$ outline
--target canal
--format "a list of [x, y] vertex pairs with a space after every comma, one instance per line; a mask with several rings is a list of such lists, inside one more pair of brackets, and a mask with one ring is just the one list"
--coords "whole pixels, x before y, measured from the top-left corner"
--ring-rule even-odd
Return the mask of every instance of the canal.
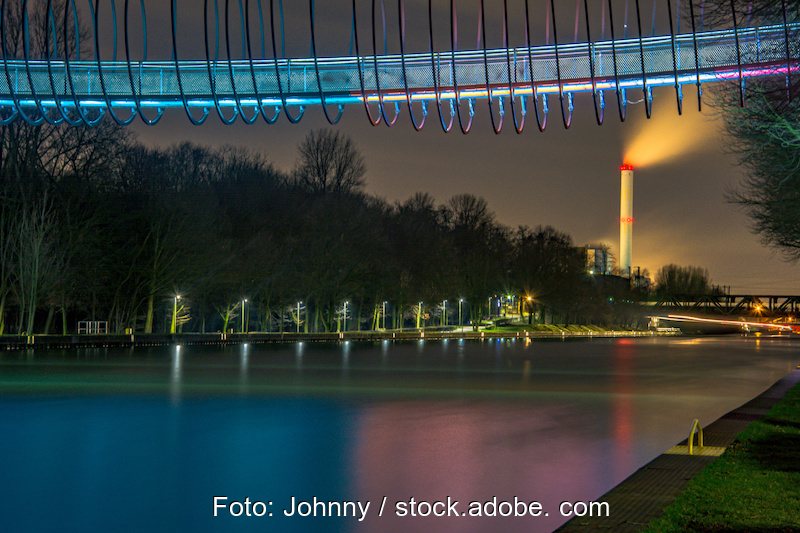
[[568, 519], [560, 511], [581, 510], [644, 464], [687, 436], [694, 417], [705, 425], [756, 396], [800, 364], [799, 343], [788, 338], [726, 336], [697, 338], [628, 338], [563, 341], [494, 340], [261, 345], [184, 346], [0, 352], [0, 524], [9, 532], [146, 531], [472, 532], [501, 531], [550, 532]]

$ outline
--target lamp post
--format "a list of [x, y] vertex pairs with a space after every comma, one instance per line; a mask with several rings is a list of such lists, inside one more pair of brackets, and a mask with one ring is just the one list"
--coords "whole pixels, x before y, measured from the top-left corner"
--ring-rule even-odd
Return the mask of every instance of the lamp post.
[[344, 312], [343, 323], [344, 323], [343, 327], [343, 331], [347, 331], [347, 309], [348, 301], [344, 301]]
[[442, 321], [442, 325], [443, 327], [447, 325], [446, 307], [447, 301], [448, 300], [444, 300], [443, 303]]
[[417, 329], [420, 329], [421, 307], [422, 309], [423, 302], [419, 302], [418, 307], [417, 318], [416, 325]]
[[243, 299], [242, 302], [242, 326], [241, 331], [246, 334], [246, 320], [245, 316], [247, 299]]
[[298, 300], [297, 305], [297, 333], [300, 333], [300, 307], [302, 302]]
[[532, 307], [531, 309], [532, 303], [532, 297], [528, 296], [527, 299], [528, 305], [527, 303], [529, 317], [528, 321], [530, 325], [532, 322]]
[[177, 303], [179, 299], [180, 301], [181, 296], [176, 294], [173, 300], [173, 312], [171, 328], [171, 333], [174, 334], [176, 333], [177, 311]]
[[461, 299], [459, 299], [459, 305], [458, 310], [459, 308], [459, 328], [463, 327], [462, 316], [462, 310], [463, 298]]

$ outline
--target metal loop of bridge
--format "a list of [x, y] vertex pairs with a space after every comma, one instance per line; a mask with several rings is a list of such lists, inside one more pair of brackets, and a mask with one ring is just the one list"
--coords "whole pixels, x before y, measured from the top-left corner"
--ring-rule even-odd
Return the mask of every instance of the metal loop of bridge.
[[[634, 0], [637, 37], [627, 38], [627, 2], [625, 37], [616, 36], [612, 0], [601, 0], [603, 39], [593, 40], [589, 0], [576, 2], [575, 34], [577, 41], [579, 13], [583, 7], [586, 42], [559, 42], [555, 0], [546, 1], [547, 45], [532, 45], [530, 0], [524, 0], [524, 12], [516, 16], [524, 22], [525, 46], [512, 48], [509, 37], [509, 3], [502, 0], [502, 48], [492, 49], [487, 45], [485, 1], [479, 0], [478, 45], [475, 50], [459, 50], [457, 0], [449, 0], [450, 51], [435, 51], [433, 0], [427, 1], [428, 52], [407, 52], [405, 1], [397, 0], [401, 53], [387, 53], [386, 0], [371, 0], [372, 53], [364, 56], [358, 30], [358, 1], [351, 0], [351, 53], [342, 57], [321, 57], [318, 48], [319, 21], [315, 0], [309, 0], [310, 57], [286, 58], [283, 0], [269, 0], [268, 15], [261, 0], [225, 0], [221, 15], [221, 0], [204, 0], [205, 60], [179, 59], [177, 0], [170, 0], [171, 60], [148, 60], [148, 26], [144, 0], [124, 0], [122, 25], [125, 59], [118, 59], [118, 15], [115, 0], [87, 0], [92, 38], [81, 41], [83, 23], [76, 0], [47, 0], [40, 32], [45, 50], [32, 51], [31, 14], [35, 0], [21, 1], [21, 32], [11, 30], [9, 8], [20, 0], [1, 0], [0, 13], [0, 125], [22, 120], [30, 124], [97, 125], [106, 115], [122, 126], [129, 124], [138, 116], [148, 126], [158, 123], [167, 108], [183, 108], [192, 124], [204, 124], [214, 108], [223, 124], [256, 122], [259, 115], [271, 125], [283, 114], [292, 123], [300, 122], [309, 106], [321, 106], [329, 123], [338, 123], [347, 104], [363, 106], [371, 124], [394, 125], [405, 102], [415, 130], [424, 127], [430, 104], [436, 106], [441, 129], [449, 133], [457, 122], [463, 134], [471, 130], [478, 100], [487, 102], [494, 132], [501, 132], [508, 101], [516, 133], [523, 132], [528, 108], [532, 106], [539, 131], [546, 129], [550, 97], [558, 97], [564, 128], [571, 127], [575, 93], [591, 93], [598, 125], [603, 123], [607, 91], [615, 94], [620, 120], [625, 121], [629, 92], [640, 90], [647, 118], [651, 117], [654, 87], [673, 85], [679, 114], [683, 110], [683, 85], [695, 85], [700, 108], [703, 83], [731, 80], [738, 84], [743, 106], [746, 101], [745, 81], [751, 77], [783, 76], [791, 100], [791, 77], [798, 69], [800, 23], [789, 21], [787, 0], [781, 0], [783, 20], [759, 28], [743, 27], [731, 1], [731, 27], [704, 31], [693, 0], [688, 2], [691, 32], [679, 33], [680, 11], [672, 8], [672, 0], [654, 0], [652, 37], [643, 34], [640, 0]], [[101, 13], [110, 20], [112, 58], [101, 57]], [[670, 34], [655, 35], [656, 5], [666, 4]], [[141, 59], [132, 59], [131, 40], [142, 40]], [[241, 38], [242, 58], [232, 58], [231, 42]], [[379, 54], [377, 36], [382, 28], [385, 50]], [[134, 28], [132, 11], [139, 12], [141, 28]], [[220, 40], [224, 36], [226, 59], [220, 58]], [[238, 10], [239, 29], [230, 30]], [[612, 39], [605, 40], [606, 19]], [[91, 59], [80, 56], [87, 49], [92, 50]], [[271, 44], [272, 57], [266, 57], [267, 42]], [[394, 105], [392, 118], [386, 110]]]

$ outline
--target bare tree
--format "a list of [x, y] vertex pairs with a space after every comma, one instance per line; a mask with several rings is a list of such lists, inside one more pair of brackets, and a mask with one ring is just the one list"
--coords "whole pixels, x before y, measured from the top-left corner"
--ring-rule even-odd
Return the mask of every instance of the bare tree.
[[669, 264], [660, 268], [656, 274], [655, 280], [657, 292], [673, 295], [700, 295], [709, 293], [711, 290], [711, 282], [708, 270], [700, 267], [693, 266], [683, 267], [673, 264]]
[[[745, 171], [745, 178], [727, 192], [727, 200], [741, 208], [751, 221], [751, 230], [760, 236], [765, 245], [775, 249], [786, 259], [792, 261], [800, 259], [800, 157], [800, 78], [795, 73], [748, 80], [743, 90], [738, 81], [714, 86], [711, 91], [711, 102], [724, 125], [727, 151], [735, 156]], [[800, 0], [708, 0], [702, 4], [706, 26], [722, 27], [732, 25], [735, 19], [737, 26], [792, 23], [800, 19]], [[800, 52], [797, 33], [790, 29], [788, 45], [790, 57], [797, 58]]]
[[296, 182], [304, 189], [315, 194], [337, 194], [355, 192], [363, 188], [365, 182], [366, 164], [363, 156], [349, 137], [329, 129], [311, 130], [298, 147], [298, 158], [294, 173]]
[[20, 332], [33, 333], [36, 310], [44, 296], [58, 283], [64, 268], [64, 259], [58, 246], [56, 235], [56, 218], [46, 197], [39, 203], [23, 211], [19, 222], [16, 255], [16, 281], [15, 288], [20, 309]]

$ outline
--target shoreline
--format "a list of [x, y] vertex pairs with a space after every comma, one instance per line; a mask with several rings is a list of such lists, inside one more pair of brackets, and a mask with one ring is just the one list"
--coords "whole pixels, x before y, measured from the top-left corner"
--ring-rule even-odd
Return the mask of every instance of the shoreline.
[[800, 384], [800, 366], [779, 380], [759, 395], [737, 408], [725, 414], [703, 428], [705, 446], [709, 453], [699, 452], [690, 456], [687, 451], [688, 438], [655, 458], [598, 498], [597, 502], [607, 502], [611, 510], [610, 516], [573, 518], [554, 531], [554, 533], [581, 533], [590, 531], [605, 530], [621, 533], [635, 533], [647, 530], [651, 521], [662, 516], [665, 510], [687, 487], [694, 477], [720, 456], [750, 424], [765, 417], [773, 406], [780, 402], [793, 387]]
[[7, 350], [41, 348], [162, 346], [171, 344], [194, 345], [259, 344], [308, 342], [329, 342], [334, 343], [352, 341], [364, 342], [389, 341], [440, 340], [526, 339], [539, 340], [648, 337], [681, 335], [678, 331], [646, 331], [624, 330], [596, 331], [569, 331], [561, 328], [561, 331], [444, 331], [387, 331], [314, 333], [239, 333], [131, 334], [19, 335], [0, 335], [0, 349]]

